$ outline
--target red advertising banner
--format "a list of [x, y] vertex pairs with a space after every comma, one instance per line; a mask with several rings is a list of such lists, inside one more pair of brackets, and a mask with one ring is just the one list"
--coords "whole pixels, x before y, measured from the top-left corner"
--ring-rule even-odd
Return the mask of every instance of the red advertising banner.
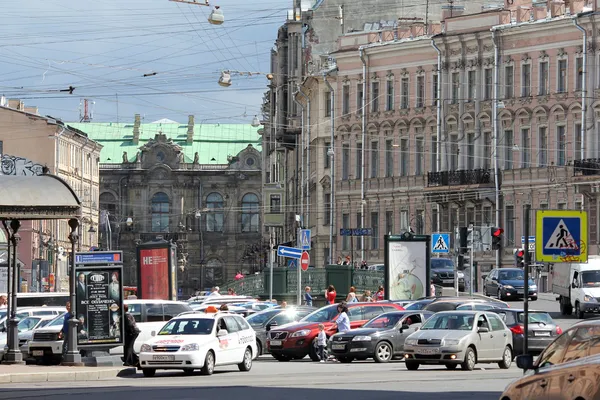
[[169, 248], [155, 248], [153, 249], [140, 249], [140, 267], [139, 286], [141, 290], [141, 296], [145, 299], [157, 299], [170, 300], [169, 285]]

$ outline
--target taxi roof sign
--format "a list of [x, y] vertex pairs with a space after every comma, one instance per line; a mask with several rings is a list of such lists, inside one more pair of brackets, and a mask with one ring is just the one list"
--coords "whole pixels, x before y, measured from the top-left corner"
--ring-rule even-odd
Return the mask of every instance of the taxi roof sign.
[[588, 242], [588, 225], [587, 212], [579, 210], [538, 210], [536, 213], [536, 255], [536, 261], [553, 263], [568, 262], [586, 263], [588, 256], [587, 244]]

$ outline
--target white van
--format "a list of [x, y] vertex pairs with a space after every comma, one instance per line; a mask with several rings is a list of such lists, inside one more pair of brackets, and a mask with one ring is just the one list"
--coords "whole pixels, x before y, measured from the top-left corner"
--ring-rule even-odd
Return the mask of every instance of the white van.
[[585, 317], [585, 313], [600, 313], [600, 256], [589, 256], [587, 264], [565, 263], [557, 263], [553, 265], [552, 276], [552, 291], [560, 296], [556, 299], [560, 302], [560, 310], [563, 315], [570, 315], [574, 312], [577, 318], [582, 319]]

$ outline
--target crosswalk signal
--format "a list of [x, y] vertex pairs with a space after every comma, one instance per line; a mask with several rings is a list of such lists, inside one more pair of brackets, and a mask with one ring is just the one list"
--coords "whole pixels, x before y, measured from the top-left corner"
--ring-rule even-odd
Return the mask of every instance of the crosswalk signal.
[[493, 227], [492, 230], [492, 248], [493, 250], [497, 250], [501, 249], [502, 243], [502, 237], [504, 230], [501, 228], [497, 227]]

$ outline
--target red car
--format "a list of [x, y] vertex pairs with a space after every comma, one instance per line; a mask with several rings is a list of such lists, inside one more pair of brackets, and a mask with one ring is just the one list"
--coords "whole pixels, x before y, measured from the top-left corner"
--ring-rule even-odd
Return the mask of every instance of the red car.
[[[319, 330], [318, 325], [323, 322], [327, 338], [336, 333], [335, 321], [338, 315], [337, 304], [333, 304], [321, 308], [308, 315], [298, 322], [282, 326], [274, 330], [269, 330], [267, 342], [271, 354], [279, 361], [288, 361], [292, 359], [302, 359], [308, 354], [313, 361], [320, 361], [317, 352], [316, 338]], [[348, 303], [348, 315], [352, 329], [358, 328], [373, 318], [385, 312], [404, 310], [402, 306], [392, 303]]]

